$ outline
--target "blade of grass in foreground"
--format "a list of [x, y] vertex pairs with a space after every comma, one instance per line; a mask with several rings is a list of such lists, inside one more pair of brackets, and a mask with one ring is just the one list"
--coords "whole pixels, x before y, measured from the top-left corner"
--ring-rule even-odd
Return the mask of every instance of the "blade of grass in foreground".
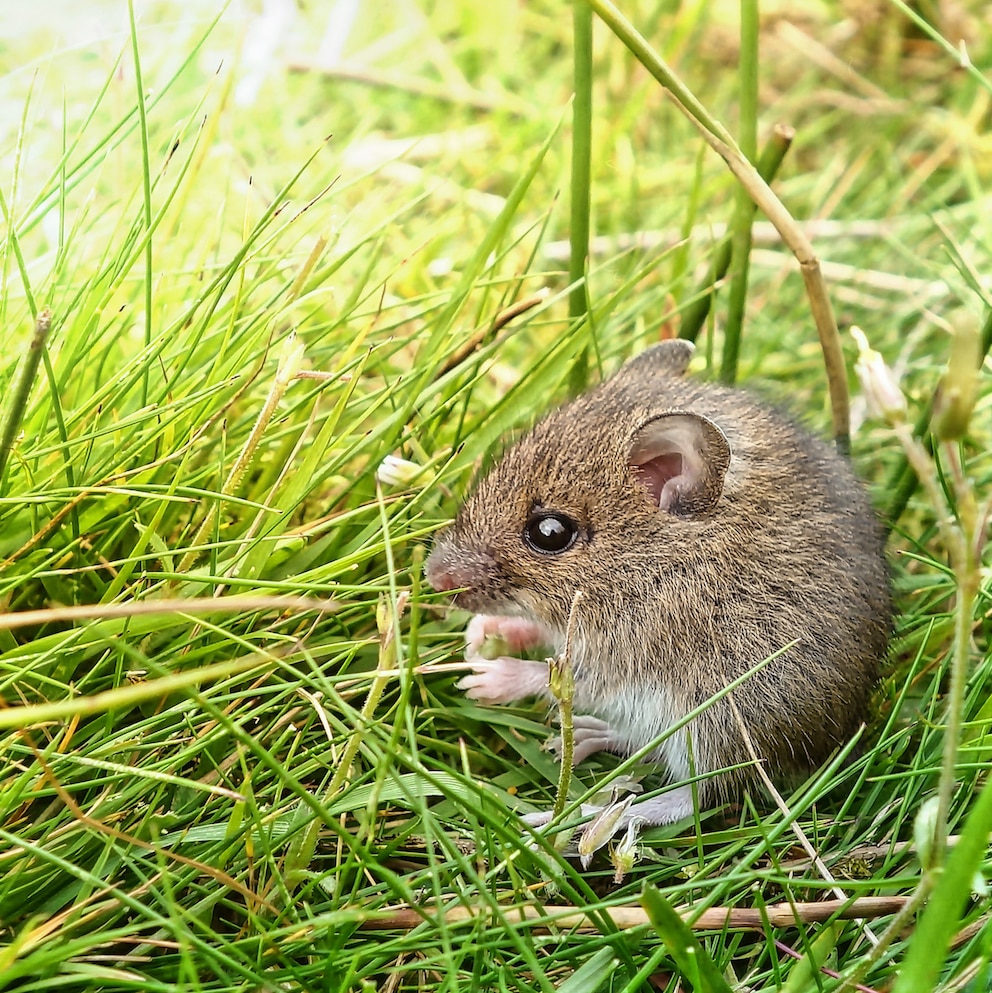
[[971, 893], [976, 874], [988, 852], [988, 841], [992, 828], [992, 781], [988, 779], [966, 819], [957, 842], [950, 854], [916, 928], [894, 986], [893, 993], [931, 993], [938, 985], [938, 981], [945, 964], [950, 941], [960, 926], [962, 914]]
[[[141, 63], [133, 0], [128, 0], [128, 9], [132, 55], [142, 157], [142, 205], [144, 229], [150, 234], [152, 223], [151, 181], [151, 165], [149, 152], [147, 112], [142, 78]], [[151, 237], [146, 237], [144, 247], [144, 340], [146, 348], [150, 348], [152, 337], [153, 301], [152, 297], [153, 275], [153, 242]], [[150, 371], [146, 365], [142, 379], [141, 406], [147, 406], [150, 381]]]
[[[749, 275], [752, 238], [751, 232], [754, 214], [752, 197], [742, 185], [735, 192], [736, 205], [732, 224], [731, 249], [734, 269], [729, 291], [723, 353], [719, 378], [724, 382], [732, 384], [736, 381], [741, 339], [748, 296]], [[752, 162], [757, 162], [758, 92], [759, 74], [759, 29], [757, 0], [741, 0], [740, 76], [740, 98], [739, 145], [743, 154]]]
[[665, 943], [683, 978], [689, 981], [696, 993], [732, 993], [732, 989], [726, 981], [712, 958], [700, 944], [688, 926], [655, 886], [648, 884], [644, 887], [641, 901], [659, 935]]
[[38, 371], [51, 325], [51, 313], [44, 309], [36, 318], [34, 331], [20, 365], [13, 388], [7, 391], [4, 406], [2, 424], [0, 428], [0, 492], [3, 488], [3, 478], [8, 458], [21, 425], [28, 399]]

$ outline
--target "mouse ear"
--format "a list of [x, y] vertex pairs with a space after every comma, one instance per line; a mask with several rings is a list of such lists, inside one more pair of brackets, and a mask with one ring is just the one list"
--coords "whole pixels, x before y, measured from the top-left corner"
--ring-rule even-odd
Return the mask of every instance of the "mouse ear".
[[666, 375], [680, 378], [685, 372], [695, 351], [693, 343], [685, 339], [676, 338], [663, 341], [645, 350], [628, 361], [618, 372], [617, 377]]
[[723, 432], [709, 418], [687, 411], [673, 410], [654, 416], [641, 424], [634, 433], [629, 451], [629, 463], [635, 477], [645, 488], [660, 509], [679, 517], [688, 517], [708, 513], [714, 508], [722, 493], [724, 478], [731, 460], [731, 449]]

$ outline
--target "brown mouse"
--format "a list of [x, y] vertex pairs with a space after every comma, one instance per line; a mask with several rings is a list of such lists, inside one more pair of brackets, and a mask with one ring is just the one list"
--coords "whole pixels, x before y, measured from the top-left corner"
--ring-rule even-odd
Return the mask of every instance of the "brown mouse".
[[629, 815], [650, 824], [670, 823], [693, 813], [692, 788], [684, 782], [694, 771], [703, 808], [737, 794], [756, 775], [740, 722], [772, 777], [807, 773], [854, 734], [867, 716], [868, 701], [885, 654], [892, 609], [881, 535], [868, 499], [845, 459], [747, 392], [683, 379], [694, 348], [684, 340], [659, 343], [624, 365], [613, 378], [546, 417], [479, 480], [449, 529], [439, 535], [425, 569], [436, 590], [453, 591], [456, 605], [476, 613], [467, 630], [467, 659], [475, 671], [460, 684], [473, 699], [495, 704], [548, 693], [548, 665], [507, 656], [487, 661], [479, 652], [487, 635], [500, 634], [513, 652], [544, 645], [550, 655], [563, 651], [572, 601], [578, 590], [570, 651], [575, 687], [575, 739], [575, 762], [603, 748], [628, 755], [660, 737], [679, 720], [775, 653], [779, 655], [657, 747], [652, 757], [665, 763], [678, 787], [630, 808]]

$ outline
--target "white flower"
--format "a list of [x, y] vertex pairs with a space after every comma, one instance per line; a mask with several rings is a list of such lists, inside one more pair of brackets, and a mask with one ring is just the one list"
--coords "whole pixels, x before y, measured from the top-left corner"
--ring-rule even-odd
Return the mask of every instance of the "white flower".
[[388, 486], [406, 486], [413, 482], [422, 472], [422, 466], [415, 462], [392, 455], [388, 455], [381, 462], [376, 472], [376, 479], [382, 484]]
[[859, 355], [855, 369], [871, 413], [892, 423], [905, 421], [907, 410], [906, 401], [891, 371], [885, 363], [880, 353], [870, 348], [867, 338], [861, 329], [856, 326], [851, 326], [850, 331], [858, 345]]
[[581, 833], [578, 843], [578, 852], [583, 868], [587, 868], [596, 851], [608, 843], [614, 835], [628, 823], [626, 815], [635, 798], [635, 794], [631, 793], [621, 799], [615, 796], [611, 802], [602, 808]]

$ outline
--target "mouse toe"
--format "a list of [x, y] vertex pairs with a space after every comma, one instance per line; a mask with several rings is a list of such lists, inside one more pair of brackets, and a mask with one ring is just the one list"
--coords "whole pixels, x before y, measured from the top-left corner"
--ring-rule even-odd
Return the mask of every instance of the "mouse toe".
[[[573, 742], [572, 765], [577, 765], [590, 756], [601, 751], [611, 751], [623, 746], [622, 740], [608, 723], [590, 715], [580, 715], [575, 717], [573, 724]], [[554, 752], [561, 761], [563, 749], [562, 735], [557, 735], [547, 741], [545, 748]]]

